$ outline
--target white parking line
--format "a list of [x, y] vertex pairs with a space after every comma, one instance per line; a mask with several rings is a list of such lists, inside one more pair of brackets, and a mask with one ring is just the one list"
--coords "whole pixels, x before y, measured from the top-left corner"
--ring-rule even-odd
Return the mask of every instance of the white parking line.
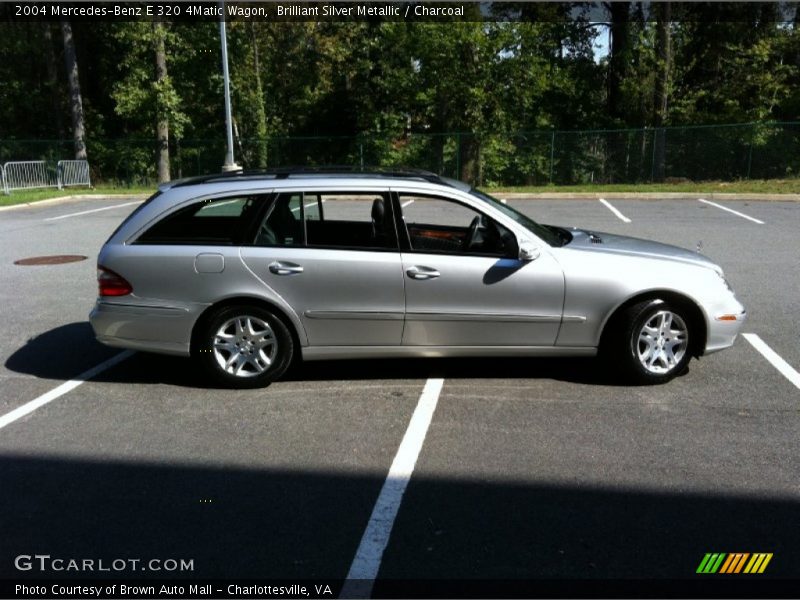
[[750, 333], [743, 333], [743, 337], [760, 353], [785, 377], [800, 390], [800, 373], [792, 367], [770, 347], [756, 334]]
[[340, 598], [370, 598], [373, 585], [379, 570], [383, 554], [387, 545], [404, 493], [413, 471], [436, 407], [443, 384], [443, 378], [432, 378], [427, 381], [374, 507], [340, 594]]
[[234, 198], [234, 199], [217, 203], [213, 205], [217, 207], [227, 205], [238, 202], [242, 201], [241, 200], [240, 198]]
[[600, 198], [599, 201], [601, 203], [605, 206], [616, 216], [621, 220], [626, 223], [631, 223], [631, 220], [623, 215], [620, 211], [610, 204], [609, 202], [602, 198]]
[[88, 214], [108, 210], [142, 203], [144, 201], [134, 201], [126, 203], [100, 208], [83, 211], [44, 219], [44, 221], [52, 221]]
[[700, 198], [698, 201], [718, 208], [759, 224], [766, 224], [762, 221], [757, 219], [735, 210], [729, 208], [714, 202], [713, 202]]
[[82, 373], [75, 378], [68, 381], [60, 385], [52, 390], [25, 404], [7, 413], [0, 418], [0, 429], [56, 399], [74, 389], [83, 383], [109, 368], [130, 357], [134, 352], [130, 350], [126, 350]]
[[416, 200], [412, 199], [401, 204], [402, 209], [403, 208], [409, 205], [415, 201]]
[[[317, 202], [316, 201], [304, 204], [304, 208], [308, 208], [313, 206], [317, 206]], [[290, 210], [292, 211], [290, 212], [295, 212], [301, 209], [300, 208], [299, 206]], [[326, 203], [326, 199], [322, 199], [322, 203]]]

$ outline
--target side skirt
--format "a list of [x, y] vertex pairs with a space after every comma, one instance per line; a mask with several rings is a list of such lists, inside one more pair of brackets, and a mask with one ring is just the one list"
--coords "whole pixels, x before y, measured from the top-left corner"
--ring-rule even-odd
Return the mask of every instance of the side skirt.
[[591, 357], [597, 354], [597, 347], [514, 346], [309, 346], [301, 348], [303, 360], [353, 359], [368, 358], [448, 357], [521, 357], [527, 356], [536, 357], [565, 357], [570, 356]]

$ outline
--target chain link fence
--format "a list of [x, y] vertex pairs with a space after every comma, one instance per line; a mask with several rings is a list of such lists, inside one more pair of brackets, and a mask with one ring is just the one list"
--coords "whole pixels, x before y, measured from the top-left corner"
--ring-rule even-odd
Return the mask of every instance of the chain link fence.
[[[725, 125], [605, 130], [562, 131], [556, 130], [505, 133], [410, 133], [391, 138], [374, 135], [344, 136], [278, 136], [267, 139], [235, 139], [236, 162], [247, 168], [307, 165], [390, 166], [417, 167], [482, 185], [564, 185], [594, 183], [628, 183], [788, 178], [800, 175], [800, 122], [769, 122]], [[152, 140], [122, 139], [88, 139], [87, 144], [93, 180], [133, 185], [152, 183], [156, 178], [156, 142]], [[170, 149], [172, 178], [219, 172], [225, 155], [224, 135], [216, 139], [195, 139], [171, 140]], [[72, 154], [72, 141], [33, 141], [4, 139], [0, 141], [0, 163], [16, 160], [57, 160]]]

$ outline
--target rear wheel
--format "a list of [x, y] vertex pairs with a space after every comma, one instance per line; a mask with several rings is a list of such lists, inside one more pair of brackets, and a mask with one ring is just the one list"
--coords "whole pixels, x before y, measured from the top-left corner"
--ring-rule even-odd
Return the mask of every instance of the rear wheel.
[[256, 306], [228, 306], [212, 314], [202, 327], [197, 340], [196, 356], [204, 369], [216, 383], [232, 388], [252, 388], [266, 386], [284, 373], [290, 364], [293, 353], [292, 337], [283, 321], [267, 309]]
[[606, 350], [620, 366], [624, 374], [636, 383], [649, 384], [664, 383], [685, 372], [691, 356], [691, 320], [688, 313], [684, 308], [672, 305], [662, 300], [650, 300], [629, 307], [617, 323], [621, 328], [618, 335], [613, 336], [611, 345]]

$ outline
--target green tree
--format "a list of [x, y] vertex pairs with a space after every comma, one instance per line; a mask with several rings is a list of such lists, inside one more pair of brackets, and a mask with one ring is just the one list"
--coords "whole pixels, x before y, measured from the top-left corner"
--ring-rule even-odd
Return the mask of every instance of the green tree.
[[181, 138], [188, 119], [182, 108], [182, 102], [167, 71], [167, 53], [174, 35], [165, 24], [142, 22], [116, 23], [115, 36], [125, 50], [120, 61], [122, 76], [114, 85], [112, 95], [116, 102], [115, 113], [132, 121], [139, 131], [154, 131], [157, 142], [157, 170], [159, 181], [169, 179], [169, 131], [177, 138]]
[[780, 106], [792, 96], [797, 80], [797, 65], [791, 62], [792, 48], [797, 48], [797, 37], [794, 28], [778, 22], [774, 6], [757, 4], [720, 5], [724, 12], [715, 19], [703, 12], [708, 7], [694, 9], [694, 19], [681, 21], [676, 30], [674, 53], [675, 79], [674, 99], [671, 114], [673, 122], [686, 123], [745, 122], [773, 118], [781, 113]]

